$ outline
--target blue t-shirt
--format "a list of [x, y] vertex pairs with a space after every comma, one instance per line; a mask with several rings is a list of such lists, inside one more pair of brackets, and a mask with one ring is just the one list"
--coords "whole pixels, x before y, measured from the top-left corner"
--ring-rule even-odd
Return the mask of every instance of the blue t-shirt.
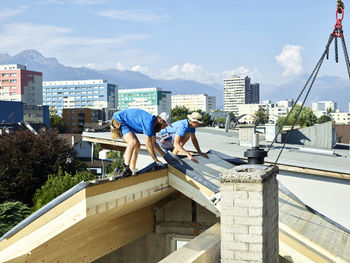
[[175, 122], [171, 124], [172, 126], [173, 127], [168, 126], [160, 131], [161, 134], [167, 133], [172, 134], [176, 134], [180, 136], [181, 137], [185, 137], [183, 136], [187, 133], [195, 134], [196, 129], [193, 126], [192, 129], [189, 125], [188, 119], [183, 119], [185, 120], [180, 120]]
[[128, 109], [120, 111], [114, 113], [113, 118], [117, 121], [121, 123], [123, 125], [127, 125], [134, 133], [138, 133], [148, 135], [146, 136], [151, 137], [155, 135], [154, 128], [154, 124], [156, 120], [156, 116], [153, 115], [141, 109], [137, 109], [131, 108], [133, 109]]

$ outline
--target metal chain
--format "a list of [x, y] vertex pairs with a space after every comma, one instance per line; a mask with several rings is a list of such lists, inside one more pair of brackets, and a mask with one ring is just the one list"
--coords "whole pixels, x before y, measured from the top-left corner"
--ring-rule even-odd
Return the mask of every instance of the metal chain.
[[338, 50], [337, 37], [335, 37], [334, 40], [335, 54], [335, 62], [338, 63]]
[[[341, 38], [343, 50], [346, 63], [347, 67], [348, 74], [349, 76], [349, 80], [350, 78], [350, 65], [349, 58], [345, 42], [344, 36]], [[342, 31], [341, 33], [343, 33]]]

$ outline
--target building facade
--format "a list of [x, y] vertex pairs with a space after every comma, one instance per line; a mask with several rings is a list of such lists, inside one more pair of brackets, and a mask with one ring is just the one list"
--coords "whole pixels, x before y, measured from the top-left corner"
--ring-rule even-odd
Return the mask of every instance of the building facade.
[[337, 109], [337, 103], [333, 101], [320, 101], [316, 102], [313, 102], [312, 105], [312, 109], [317, 118], [318, 118], [324, 115], [328, 115], [328, 113], [333, 112], [335, 112]]
[[62, 110], [65, 108], [81, 108], [104, 109], [104, 108], [111, 109], [116, 109], [118, 104], [118, 89], [117, 85], [108, 83], [106, 80], [98, 79], [97, 80], [51, 81], [43, 82], [43, 100], [44, 104], [57, 109], [57, 114], [62, 116]]
[[259, 103], [259, 90], [260, 88], [258, 83], [254, 84], [250, 83], [250, 77], [242, 77], [234, 75], [233, 74], [232, 78], [225, 79], [223, 80], [224, 84], [224, 111], [229, 111], [235, 113], [233, 114], [238, 114], [238, 110], [237, 105], [240, 104], [244, 104]]
[[350, 124], [350, 112], [340, 112], [339, 110], [335, 110], [337, 111], [329, 114], [333, 121], [335, 121], [336, 124]]
[[105, 120], [106, 118], [105, 114], [106, 115], [105, 111], [100, 109], [82, 108], [65, 108], [62, 112], [62, 116], [65, 124], [69, 130], [70, 133], [82, 133], [84, 128], [85, 123], [96, 123], [99, 121]]
[[177, 106], [184, 106], [192, 111], [201, 110], [204, 112], [216, 111], [216, 97], [214, 96], [209, 96], [206, 94], [182, 94], [180, 95], [172, 95], [171, 98], [171, 105], [172, 109], [176, 107]]
[[118, 109], [122, 110], [130, 108], [137, 108], [142, 109], [154, 115], [158, 115], [162, 112], [167, 112], [169, 115], [171, 112], [171, 91], [164, 91], [163, 92], [161, 88], [157, 88], [153, 88], [131, 89], [125, 89], [119, 90], [118, 97]]
[[28, 105], [43, 105], [42, 88], [42, 73], [40, 72], [31, 71], [26, 69], [26, 66], [17, 64], [9, 64], [5, 65], [0, 65], [0, 100], [9, 101], [17, 101], [26, 103]]
[[49, 126], [49, 106], [28, 105], [22, 102], [12, 101], [0, 101], [0, 123], [11, 123], [26, 122], [34, 124], [35, 123], [43, 123]]

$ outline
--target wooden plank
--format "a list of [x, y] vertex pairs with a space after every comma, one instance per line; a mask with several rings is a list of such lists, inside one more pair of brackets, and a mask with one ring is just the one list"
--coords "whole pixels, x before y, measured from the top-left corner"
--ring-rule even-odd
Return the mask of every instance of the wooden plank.
[[204, 194], [209, 197], [213, 196], [215, 193], [211, 190], [195, 180], [189, 176], [183, 173], [177, 169], [170, 165], [168, 165], [168, 172], [176, 176], [185, 182]]
[[112, 191], [141, 183], [163, 177], [166, 177], [168, 174], [168, 169], [163, 169], [161, 170], [160, 170], [144, 173], [140, 175], [136, 176], [132, 176], [127, 178], [123, 178], [115, 181], [107, 181], [107, 182], [90, 186], [86, 189], [86, 197], [89, 197]]
[[[333, 262], [340, 263], [345, 263], [346, 261], [332, 254], [327, 250], [315, 243], [301, 235], [286, 225], [280, 222], [279, 225], [280, 230], [279, 233], [280, 247], [280, 253], [285, 257], [284, 253], [281, 248], [285, 248], [286, 245], [291, 250], [285, 253], [291, 253], [291, 251], [294, 251], [295, 255], [287, 255], [292, 257], [293, 262], [314, 262], [321, 263]], [[297, 257], [300, 255], [303, 257], [306, 257], [302, 261]], [[294, 260], [293, 256], [295, 256], [297, 260]], [[306, 261], [305, 259], [309, 259]]]
[[72, 233], [77, 232], [76, 227], [73, 227], [43, 245], [33, 250], [24, 258], [29, 262], [90, 262], [99, 258], [153, 231], [154, 227], [154, 212], [151, 210], [152, 206], [149, 206], [134, 212], [112, 220], [104, 221], [96, 225], [91, 224], [88, 230], [72, 237]]
[[3, 240], [0, 244], [0, 251], [9, 246], [13, 244], [19, 240], [25, 237], [29, 234], [43, 226], [58, 216], [62, 214], [69, 208], [73, 206], [82, 201], [85, 197], [85, 188], [68, 199], [59, 204], [55, 207], [47, 212], [37, 219], [7, 239]]
[[[106, 145], [116, 146], [119, 147], [126, 148], [127, 144], [122, 140], [121, 139], [117, 140], [102, 138], [95, 137], [91, 137], [87, 135], [84, 133], [81, 140], [89, 142], [98, 143]], [[141, 143], [141, 148], [139, 149], [146, 150], [147, 150], [147, 148], [145, 144]]]
[[211, 227], [201, 234], [179, 249], [160, 261], [162, 263], [171, 263], [175, 262], [179, 263], [190, 262], [220, 262], [220, 242], [221, 238], [220, 229], [220, 223], [216, 223], [215, 225]]

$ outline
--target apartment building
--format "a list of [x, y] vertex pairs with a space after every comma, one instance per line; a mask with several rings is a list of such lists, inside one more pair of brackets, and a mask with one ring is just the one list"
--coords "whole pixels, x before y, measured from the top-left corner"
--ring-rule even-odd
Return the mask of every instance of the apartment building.
[[100, 109], [82, 108], [64, 108], [62, 111], [62, 116], [65, 124], [69, 130], [70, 133], [82, 133], [85, 123], [96, 123], [100, 120], [106, 120], [105, 111]]
[[350, 124], [350, 112], [340, 112], [337, 108], [336, 112], [335, 112], [329, 114], [333, 121], [335, 121], [336, 124]]
[[158, 115], [162, 112], [167, 112], [169, 115], [171, 112], [171, 91], [164, 91], [160, 88], [152, 87], [153, 88], [131, 89], [125, 89], [119, 90], [118, 95], [118, 109], [122, 110], [130, 108], [139, 108], [144, 110], [154, 115]]
[[230, 111], [234, 113], [234, 114], [238, 114], [238, 104], [244, 104], [259, 103], [259, 90], [260, 88], [258, 83], [254, 84], [250, 84], [250, 78], [246, 76], [247, 77], [242, 77], [234, 75], [233, 74], [232, 78], [225, 79], [223, 80], [224, 84], [224, 111]]
[[312, 109], [317, 118], [322, 117], [320, 116], [326, 115], [330, 112], [335, 112], [337, 109], [337, 103], [333, 101], [319, 101], [317, 102], [313, 102], [312, 105]]
[[215, 111], [216, 107], [216, 97], [214, 96], [209, 96], [206, 94], [182, 94], [180, 95], [172, 95], [171, 98], [171, 105], [172, 109], [176, 107], [177, 106], [184, 106], [192, 111], [201, 110], [205, 112]]
[[55, 81], [49, 81], [43, 82], [43, 100], [44, 104], [56, 108], [58, 115], [62, 115], [63, 109], [66, 108], [81, 108], [104, 109], [104, 108], [111, 109], [116, 109], [118, 104], [117, 98], [118, 94], [118, 86], [114, 84], [109, 83], [105, 80], [99, 79], [93, 80], [77, 80]]
[[42, 92], [42, 73], [34, 71], [27, 70], [26, 66], [17, 64], [7, 64], [5, 65], [0, 65], [0, 100], [9, 101], [17, 101], [26, 103], [28, 105], [42, 105], [43, 101]]

